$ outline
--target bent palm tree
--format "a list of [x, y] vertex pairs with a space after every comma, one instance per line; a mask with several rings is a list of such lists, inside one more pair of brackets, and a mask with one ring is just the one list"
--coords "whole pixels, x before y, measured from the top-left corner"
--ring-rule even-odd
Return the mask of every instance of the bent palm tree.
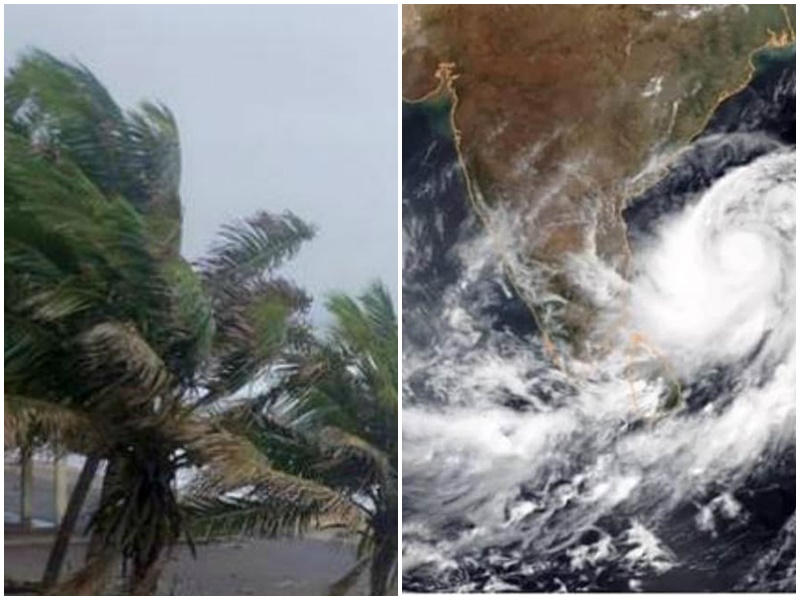
[[[180, 314], [190, 302], [172, 297], [192, 295], [190, 286], [179, 287], [170, 278], [167, 259], [177, 263], [181, 211], [178, 192], [180, 156], [175, 122], [167, 109], [146, 103], [139, 112], [124, 113], [87, 69], [66, 64], [44, 53], [33, 52], [11, 71], [5, 84], [6, 298], [6, 405], [34, 407], [40, 423], [55, 411], [96, 425], [105, 434], [95, 439], [65, 438], [72, 450], [90, 454], [84, 472], [89, 483], [101, 457], [109, 458], [132, 437], [140, 436], [137, 426], [154, 413], [169, 413], [174, 399], [163, 397], [172, 376], [167, 362], [187, 362], [207, 336], [208, 320]], [[76, 488], [45, 578], [48, 584], [54, 580], [87, 485]], [[169, 223], [169, 235], [153, 225]], [[150, 400], [163, 400], [157, 409]]]
[[398, 369], [397, 357], [398, 345], [397, 320], [393, 303], [386, 289], [381, 284], [374, 284], [360, 298], [358, 303], [344, 295], [333, 296], [327, 306], [337, 321], [325, 351], [327, 367], [311, 390], [308, 403], [319, 415], [318, 444], [327, 461], [323, 463], [323, 479], [335, 488], [348, 490], [367, 516], [367, 529], [363, 532], [361, 551], [369, 556], [371, 594], [385, 596], [396, 583], [397, 573], [398, 518], [397, 477], [398, 451], [398, 402], [397, 391]]
[[[397, 321], [392, 301], [384, 286], [375, 283], [356, 301], [345, 295], [332, 295], [327, 305], [336, 322], [328, 339], [317, 345], [293, 367], [290, 373], [257, 398], [238, 401], [221, 416], [227, 428], [249, 438], [253, 444], [276, 468], [337, 492], [361, 513], [359, 559], [354, 568], [332, 587], [332, 593], [345, 593], [367, 566], [370, 572], [370, 588], [372, 595], [386, 595], [396, 583], [398, 530], [397, 461]], [[222, 485], [203, 483], [188, 502], [197, 521], [203, 523], [208, 534], [245, 533], [263, 535], [283, 531], [301, 531], [308, 526], [342, 526], [342, 520], [313, 520], [298, 512], [290, 522], [282, 521], [269, 491], [252, 480], [232, 476]]]
[[125, 201], [104, 197], [72, 162], [62, 156], [57, 162], [38, 153], [6, 128], [6, 239], [5, 244], [6, 406], [39, 407], [41, 417], [57, 409], [115, 432], [100, 439], [90, 449], [67, 437], [65, 441], [72, 449], [110, 458], [114, 444], [129, 442], [134, 431], [126, 430], [155, 410], [147, 402], [165, 391], [169, 375], [160, 355], [169, 353], [168, 345], [141, 332], [154, 330], [172, 319], [166, 280], [147, 249], [147, 235], [141, 219]]

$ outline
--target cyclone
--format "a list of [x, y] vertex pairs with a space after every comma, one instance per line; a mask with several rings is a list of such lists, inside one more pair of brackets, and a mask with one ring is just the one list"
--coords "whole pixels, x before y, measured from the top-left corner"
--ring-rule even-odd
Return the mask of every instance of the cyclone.
[[660, 227], [653, 240], [637, 256], [638, 272], [632, 291], [636, 323], [656, 345], [665, 351], [685, 378], [702, 368], [744, 359], [756, 351], [762, 363], [772, 364], [783, 359], [794, 346], [795, 276], [795, 171], [796, 157], [794, 151], [779, 150], [734, 170], [718, 181], [699, 198]]

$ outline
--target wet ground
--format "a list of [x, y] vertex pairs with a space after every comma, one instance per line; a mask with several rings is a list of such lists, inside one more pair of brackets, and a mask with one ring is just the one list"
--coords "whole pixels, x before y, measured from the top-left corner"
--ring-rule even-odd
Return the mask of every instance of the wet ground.
[[[159, 595], [327, 595], [330, 585], [343, 576], [354, 564], [356, 547], [352, 541], [321, 534], [311, 534], [303, 539], [244, 540], [197, 546], [197, 556], [193, 558], [187, 546], [177, 548], [161, 579]], [[34, 531], [22, 534], [18, 529], [20, 499], [18, 466], [6, 463], [5, 468], [4, 497], [5, 520], [4, 557], [5, 577], [24, 581], [35, 581], [41, 577], [52, 541], [49, 525], [53, 523], [54, 505], [52, 487], [52, 467], [46, 464], [37, 464], [34, 470], [34, 486], [33, 501]], [[68, 573], [82, 566], [86, 543], [86, 538], [78, 538], [70, 549], [65, 567]], [[97, 503], [99, 477], [88, 504]], [[352, 592], [365, 593], [367, 584], [362, 580]], [[77, 470], [73, 468], [67, 470], [71, 482], [77, 478]]]

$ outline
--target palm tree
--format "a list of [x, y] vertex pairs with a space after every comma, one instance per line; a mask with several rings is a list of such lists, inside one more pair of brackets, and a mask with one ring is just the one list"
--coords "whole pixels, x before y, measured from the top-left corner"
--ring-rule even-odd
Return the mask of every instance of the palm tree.
[[322, 454], [327, 460], [323, 465], [323, 480], [336, 489], [345, 490], [366, 514], [366, 527], [362, 536], [361, 552], [369, 559], [371, 594], [386, 595], [397, 582], [398, 514], [397, 479], [398, 451], [398, 344], [397, 321], [394, 305], [386, 288], [380, 284], [373, 284], [356, 302], [344, 294], [330, 297], [328, 308], [336, 322], [324, 353], [327, 366], [311, 390], [307, 403], [319, 416], [317, 439]]
[[[89, 454], [63, 523], [44, 579], [53, 584], [84, 496], [101, 459], [113, 455], [112, 439], [118, 448], [140, 434], [135, 427], [145, 418], [174, 411], [174, 398], [163, 397], [173, 375], [167, 363], [185, 364], [198, 354], [208, 335], [209, 319], [202, 314], [188, 314], [191, 308], [207, 313], [196, 291], [186, 279], [174, 282], [170, 272], [182, 268], [179, 257], [180, 203], [178, 196], [180, 157], [176, 125], [167, 108], [145, 103], [139, 111], [124, 113], [94, 76], [84, 67], [69, 65], [39, 51], [28, 54], [8, 76], [5, 84], [6, 297], [6, 405], [12, 415], [29, 415], [36, 422], [63, 423], [67, 410], [78, 436], [65, 438], [71, 449]], [[160, 407], [149, 406], [151, 398], [161, 398]]]
[[[375, 283], [357, 301], [343, 294], [333, 295], [326, 304], [335, 322], [327, 339], [318, 343], [263, 394], [236, 402], [221, 415], [226, 428], [250, 439], [255, 447], [279, 470], [315, 482], [345, 497], [361, 514], [358, 525], [360, 530], [359, 559], [353, 569], [331, 587], [332, 594], [344, 594], [369, 567], [371, 595], [387, 595], [397, 581], [398, 508], [397, 485], [398, 448], [397, 443], [397, 321], [392, 299], [383, 285]], [[345, 523], [334, 519], [320, 520], [315, 513], [276, 511], [269, 488], [250, 480], [229, 477], [224, 483], [203, 481], [187, 501], [196, 522], [202, 523], [209, 535], [237, 533], [256, 535], [303, 531], [306, 527], [341, 526]]]
[[44, 580], [48, 588], [54, 584], [86, 490], [102, 459], [107, 462], [100, 505], [91, 522], [92, 538], [86, 566], [61, 590], [83, 593], [100, 591], [113, 564], [121, 558], [131, 566], [127, 592], [152, 593], [165, 551], [189, 530], [175, 493], [175, 474], [182, 466], [201, 465], [216, 478], [251, 476], [268, 483], [276, 503], [299, 503], [318, 513], [345, 514], [340, 496], [322, 487], [275, 470], [245, 439], [231, 434], [202, 413], [266, 368], [285, 347], [302, 345], [307, 334], [303, 317], [308, 301], [303, 292], [274, 273], [315, 231], [291, 213], [275, 216], [264, 213], [227, 228], [201, 268], [194, 269], [180, 257], [179, 143], [175, 121], [166, 108], [146, 103], [139, 111], [124, 113], [88, 69], [63, 63], [44, 53], [34, 51], [6, 78], [5, 121], [5, 391], [6, 427], [46, 444], [56, 433], [67, 449], [89, 456], [57, 538]]
[[[106, 422], [96, 417], [121, 410], [110, 370], [94, 380], [87, 376], [102, 374], [111, 345], [120, 355], [117, 367], [130, 366], [129, 387], [148, 388], [150, 393], [157, 393], [161, 384], [161, 366], [151, 345], [139, 333], [155, 322], [169, 317], [165, 280], [148, 250], [149, 239], [141, 217], [123, 199], [105, 196], [68, 156], [53, 157], [40, 139], [45, 134], [36, 126], [13, 119], [7, 111], [5, 134], [5, 287], [5, 369], [6, 410], [13, 415], [26, 413], [40, 423], [57, 412], [61, 421], [68, 410], [74, 431], [86, 431], [85, 441]], [[81, 450], [80, 436], [65, 438], [76, 450]], [[99, 462], [92, 452], [86, 470], [95, 470]]]

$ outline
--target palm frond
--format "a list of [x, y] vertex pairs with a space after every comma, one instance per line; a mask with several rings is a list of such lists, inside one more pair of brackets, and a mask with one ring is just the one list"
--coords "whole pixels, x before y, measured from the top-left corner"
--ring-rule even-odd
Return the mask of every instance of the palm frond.
[[397, 319], [392, 300], [386, 288], [381, 283], [374, 283], [359, 299], [360, 303], [343, 294], [334, 294], [329, 297], [327, 307], [336, 320], [332, 330], [331, 343], [349, 363], [348, 367], [357, 369], [370, 389], [374, 399], [396, 413], [397, 407], [397, 342]]
[[206, 292], [198, 275], [187, 262], [180, 258], [173, 258], [161, 266], [167, 283], [170, 300], [170, 316], [167, 325], [170, 332], [164, 352], [164, 358], [170, 369], [186, 387], [198, 386], [198, 374], [210, 355], [215, 333], [215, 323], [211, 300]]
[[280, 357], [304, 344], [307, 338], [304, 316], [309, 300], [303, 292], [282, 279], [266, 280], [259, 278], [246, 284], [225, 286], [225, 292], [220, 288], [214, 290], [215, 327], [214, 354], [208, 373], [207, 387], [213, 392], [208, 400], [235, 392], [247, 383], [254, 380]]
[[163, 280], [159, 278], [154, 257], [147, 248], [148, 236], [143, 220], [128, 203], [119, 198], [105, 198], [70, 160], [53, 161], [37, 154], [15, 140], [15, 136], [6, 135], [5, 186], [7, 197], [5, 208], [5, 264], [7, 276], [13, 276], [13, 283], [27, 286], [32, 294], [42, 290], [47, 294], [58, 288], [67, 288], [72, 295], [83, 289], [82, 294], [95, 298], [105, 298], [107, 307], [118, 314], [126, 312], [140, 315], [151, 312], [160, 304], [164, 304]]
[[331, 466], [338, 465], [355, 464], [355, 470], [363, 475], [365, 482], [375, 482], [384, 483], [390, 476], [394, 470], [386, 454], [367, 441], [354, 434], [335, 427], [324, 427], [319, 435], [320, 442], [324, 450], [330, 457], [326, 464]]
[[239, 400], [235, 405], [227, 408], [218, 414], [219, 422], [228, 430], [248, 439], [263, 456], [268, 457], [269, 462], [276, 470], [307, 479], [321, 481], [314, 467], [323, 459], [321, 449], [311, 437], [316, 429], [316, 414], [308, 408], [302, 400], [284, 392], [278, 387], [264, 394], [251, 398]]
[[177, 256], [181, 245], [182, 215], [179, 191], [181, 171], [181, 153], [177, 123], [171, 111], [163, 105], [145, 102], [138, 111], [129, 112], [129, 146], [130, 162], [129, 169], [139, 181], [147, 199], [146, 209], [148, 229], [157, 249], [167, 256]]
[[259, 492], [255, 490], [243, 496], [227, 495], [218, 495], [207, 497], [198, 496], [187, 499], [185, 507], [194, 531], [207, 537], [239, 535], [266, 537], [281, 535], [298, 535], [312, 529], [337, 527], [353, 528], [358, 522], [353, 519], [353, 514], [346, 505], [322, 503], [315, 499], [307, 500], [302, 496], [289, 499], [283, 496]]
[[326, 305], [328, 310], [334, 317], [333, 336], [335, 340], [355, 350], [371, 350], [378, 346], [393, 346], [392, 341], [397, 341], [397, 320], [393, 302], [387, 288], [380, 282], [373, 282], [359, 298], [357, 302], [345, 294], [331, 294]]
[[146, 102], [141, 104], [140, 109], [129, 113], [129, 129], [133, 160], [132, 170], [136, 173], [152, 202], [165, 202], [178, 199], [181, 171], [181, 154], [177, 123], [173, 114], [167, 107], [161, 104]]
[[52, 323], [75, 317], [87, 312], [103, 300], [98, 290], [84, 285], [78, 277], [66, 277], [55, 287], [35, 291], [17, 305], [20, 310], [29, 314], [31, 319], [43, 323]]
[[22, 122], [36, 144], [67, 154], [79, 165], [81, 170], [108, 195], [124, 194], [134, 202], [139, 199], [132, 189], [135, 184], [124, 172], [125, 146], [128, 136], [124, 113], [105, 88], [85, 66], [66, 63], [41, 50], [35, 50], [23, 56], [17, 66], [10, 70], [5, 82], [6, 108], [17, 122]]
[[89, 449], [101, 448], [110, 444], [111, 435], [101, 422], [86, 410], [63, 402], [51, 402], [35, 398], [6, 394], [4, 398], [4, 430], [6, 446], [19, 446], [33, 439], [38, 444], [58, 442], [59, 446], [72, 452], [85, 453]]
[[289, 498], [296, 494], [315, 494], [317, 499], [328, 502], [338, 502], [342, 499], [333, 491], [318, 485], [284, 473], [274, 470], [269, 461], [249, 439], [234, 434], [207, 421], [194, 420], [180, 425], [172, 435], [184, 445], [195, 463], [207, 466], [202, 478], [194, 483], [204, 489], [215, 489], [225, 491], [251, 485], [269, 486]]
[[76, 364], [79, 372], [87, 381], [92, 389], [92, 397], [97, 398], [109, 397], [113, 399], [119, 396], [119, 390], [127, 388], [132, 391], [132, 398], [142, 403], [147, 403], [163, 392], [170, 381], [171, 376], [160, 357], [140, 334], [132, 324], [106, 321], [98, 324], [80, 335], [77, 342], [80, 350], [77, 354]]
[[211, 535], [263, 535], [296, 534], [311, 528], [336, 526], [354, 528], [362, 523], [361, 518], [346, 497], [320, 483], [276, 470], [259, 450], [250, 440], [219, 428], [209, 429], [208, 422], [196, 422], [193, 428], [182, 432], [189, 453], [197, 463], [206, 465], [191, 485], [183, 503], [195, 531]]
[[27, 136], [32, 144], [55, 157], [65, 155], [75, 162], [83, 173], [107, 196], [122, 196], [142, 212], [161, 211], [169, 204], [170, 215], [180, 220], [178, 189], [180, 176], [180, 151], [177, 127], [171, 111], [160, 105], [145, 102], [139, 110], [127, 113], [120, 108], [100, 81], [83, 65], [64, 62], [41, 50], [35, 50], [24, 55], [18, 64], [10, 70], [5, 82], [5, 104], [7, 128]]
[[4, 348], [4, 381], [6, 393], [35, 397], [45, 396], [52, 389], [47, 379], [48, 374], [52, 375], [60, 359], [66, 359], [67, 355], [63, 347], [63, 341], [58, 332], [40, 324], [30, 322], [7, 313], [5, 317]]
[[214, 281], [229, 279], [240, 280], [254, 277], [275, 269], [288, 260], [295, 256], [303, 243], [313, 238], [315, 231], [313, 227], [289, 211], [276, 216], [262, 210], [254, 216], [234, 224], [224, 226], [219, 236], [221, 240], [213, 246], [209, 256], [200, 264], [208, 279]]

